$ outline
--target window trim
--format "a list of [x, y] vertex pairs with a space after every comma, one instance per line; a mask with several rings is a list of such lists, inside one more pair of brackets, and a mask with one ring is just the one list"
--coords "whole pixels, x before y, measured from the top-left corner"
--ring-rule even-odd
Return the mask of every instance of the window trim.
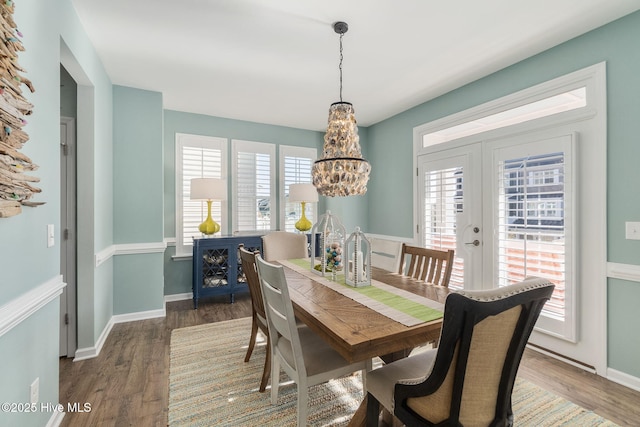
[[[182, 202], [183, 196], [182, 186], [183, 170], [182, 162], [183, 158], [183, 150], [184, 146], [220, 149], [222, 158], [221, 171], [222, 178], [226, 179], [227, 173], [228, 153], [228, 138], [182, 133], [175, 133], [175, 176], [174, 180], [175, 190], [175, 212], [176, 216], [175, 221], [176, 257], [192, 256], [192, 245], [184, 245], [182, 240], [183, 220], [183, 206]], [[228, 229], [227, 212], [227, 200], [221, 201], [221, 233], [226, 234]]]

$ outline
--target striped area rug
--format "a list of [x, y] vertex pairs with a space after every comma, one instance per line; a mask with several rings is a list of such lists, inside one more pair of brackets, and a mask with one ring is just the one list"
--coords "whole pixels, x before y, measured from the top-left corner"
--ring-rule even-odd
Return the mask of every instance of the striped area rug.
[[[264, 393], [259, 393], [258, 388], [264, 362], [265, 342], [259, 340], [249, 363], [243, 363], [250, 334], [251, 318], [233, 320], [173, 330], [171, 338], [170, 358], [169, 411], [168, 419], [170, 427], [189, 426], [271, 426], [275, 427], [296, 426], [296, 387], [285, 374], [280, 375], [281, 384], [278, 405], [271, 405], [269, 389]], [[616, 426], [596, 414], [523, 380], [518, 380], [513, 395], [513, 405], [516, 426]], [[312, 426], [345, 426], [362, 400], [361, 384], [359, 375], [353, 375], [310, 388], [308, 423]]]

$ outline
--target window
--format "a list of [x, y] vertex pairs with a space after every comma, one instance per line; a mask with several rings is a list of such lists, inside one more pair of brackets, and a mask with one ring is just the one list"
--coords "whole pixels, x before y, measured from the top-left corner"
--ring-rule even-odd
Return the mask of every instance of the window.
[[[198, 227], [206, 217], [207, 211], [206, 201], [190, 200], [190, 182], [192, 178], [227, 178], [227, 139], [223, 138], [183, 134], [176, 134], [176, 255], [190, 255], [192, 251], [192, 238], [201, 236]], [[212, 216], [215, 221], [221, 224], [223, 235], [226, 231], [226, 202], [214, 201], [212, 205]]]
[[[280, 204], [281, 208], [280, 213], [280, 229], [291, 232], [296, 232], [295, 223], [301, 216], [301, 203], [288, 203], [289, 185], [296, 183], [312, 183], [311, 171], [312, 166], [317, 157], [317, 150], [314, 148], [309, 148], [290, 146], [280, 146]], [[310, 222], [315, 224], [317, 216], [317, 203], [306, 203], [305, 215]]]
[[451, 126], [423, 135], [422, 148], [450, 141], [464, 137], [529, 121], [536, 119], [586, 107], [587, 103], [587, 88], [584, 86], [551, 96], [513, 108], [493, 114], [489, 113], [479, 113], [480, 117], [474, 120], [468, 120], [460, 124]]
[[232, 140], [232, 147], [233, 213], [234, 232], [260, 231], [274, 230], [276, 222], [275, 213], [276, 194], [275, 183], [275, 145], [266, 143], [248, 141]]

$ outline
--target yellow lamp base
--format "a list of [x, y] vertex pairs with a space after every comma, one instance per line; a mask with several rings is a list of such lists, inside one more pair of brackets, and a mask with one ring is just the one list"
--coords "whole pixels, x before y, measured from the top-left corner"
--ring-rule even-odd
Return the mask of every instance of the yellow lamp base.
[[305, 213], [305, 206], [306, 202], [301, 202], [302, 208], [302, 215], [300, 219], [295, 223], [295, 228], [300, 231], [303, 232], [310, 230], [312, 227], [312, 223], [306, 218]]
[[206, 219], [199, 227], [199, 231], [206, 235], [212, 235], [220, 231], [220, 225], [212, 219], [211, 214], [211, 207], [212, 201], [207, 199], [207, 204], [208, 214]]

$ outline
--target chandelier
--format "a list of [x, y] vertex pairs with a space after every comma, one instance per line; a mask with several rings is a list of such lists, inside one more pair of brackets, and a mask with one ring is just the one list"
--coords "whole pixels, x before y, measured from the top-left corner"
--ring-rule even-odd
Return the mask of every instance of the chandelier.
[[333, 197], [338, 196], [362, 195], [366, 193], [371, 168], [369, 162], [362, 157], [357, 127], [353, 105], [342, 100], [342, 68], [343, 54], [342, 39], [349, 26], [344, 22], [336, 22], [333, 26], [335, 32], [340, 34], [340, 101], [330, 105], [327, 130], [324, 138], [323, 157], [315, 162], [312, 169], [313, 184], [321, 195]]

